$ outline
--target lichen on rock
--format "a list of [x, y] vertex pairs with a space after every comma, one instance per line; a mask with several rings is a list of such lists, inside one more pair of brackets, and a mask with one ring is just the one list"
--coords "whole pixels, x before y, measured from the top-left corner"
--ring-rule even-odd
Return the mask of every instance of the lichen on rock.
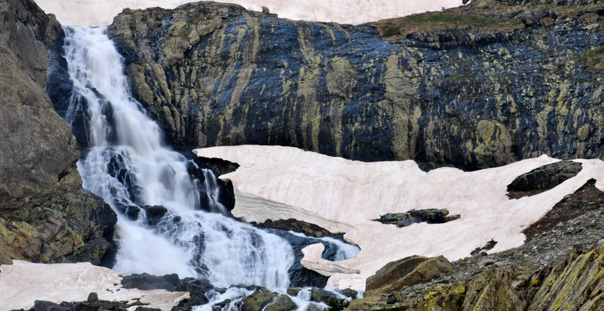
[[[288, 21], [266, 13], [248, 12], [236, 5], [202, 2], [171, 10], [154, 9], [126, 11], [118, 16], [108, 30], [126, 61], [126, 72], [131, 78], [134, 95], [161, 124], [169, 141], [177, 146], [192, 147], [249, 144], [293, 146], [329, 155], [364, 161], [399, 160], [414, 159], [426, 168], [449, 166], [472, 170], [497, 166], [545, 154], [558, 158], [601, 158], [599, 130], [600, 104], [604, 99], [600, 73], [582, 65], [576, 58], [598, 45], [601, 28], [587, 31], [583, 28], [601, 19], [597, 13], [586, 19], [580, 16], [598, 11], [597, 3], [580, 3], [580, 8], [554, 4], [553, 12], [540, 8], [524, 7], [516, 3], [497, 3], [497, 14], [507, 16], [524, 27], [500, 27], [496, 33], [474, 33], [472, 29], [440, 30], [428, 28], [400, 40], [384, 41], [373, 27], [365, 25], [356, 26]], [[493, 26], [474, 15], [489, 20], [488, 8], [472, 5], [453, 11], [420, 15], [416, 19], [453, 14], [482, 25]], [[550, 15], [558, 18], [549, 27], [538, 22]]]

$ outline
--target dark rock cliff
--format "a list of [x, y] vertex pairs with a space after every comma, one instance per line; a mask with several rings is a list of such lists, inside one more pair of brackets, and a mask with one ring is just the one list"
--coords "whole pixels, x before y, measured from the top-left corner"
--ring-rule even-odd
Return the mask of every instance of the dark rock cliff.
[[105, 252], [112, 244], [112, 229], [117, 219], [111, 208], [95, 195], [83, 191], [81, 179], [76, 166], [79, 155], [74, 137], [69, 126], [55, 111], [48, 96], [44, 90], [48, 60], [46, 46], [52, 48], [63, 33], [55, 18], [47, 16], [32, 0], [8, 0], [0, 2], [0, 140], [0, 239], [0, 263], [10, 262], [11, 258], [42, 262], [87, 261], [99, 264]]
[[173, 10], [156, 9], [125, 11], [116, 18], [108, 30], [124, 56], [134, 95], [162, 125], [169, 140], [177, 146], [188, 147], [246, 144], [288, 145], [335, 156], [367, 161], [413, 159], [431, 166], [451, 165], [466, 169], [492, 167], [543, 154], [561, 158], [601, 158], [601, 120], [604, 97], [601, 71], [585, 65], [580, 59], [588, 51], [592, 52], [604, 43], [602, 17], [604, 9], [595, 0], [561, 6], [534, 1], [530, 10], [516, 1], [483, 0], [456, 11], [423, 15], [404, 20], [404, 25], [386, 30], [399, 36], [398, 40], [384, 40], [379, 34], [386, 35], [380, 24], [355, 26], [288, 21], [266, 13], [247, 12], [240, 6], [206, 2], [185, 5]]

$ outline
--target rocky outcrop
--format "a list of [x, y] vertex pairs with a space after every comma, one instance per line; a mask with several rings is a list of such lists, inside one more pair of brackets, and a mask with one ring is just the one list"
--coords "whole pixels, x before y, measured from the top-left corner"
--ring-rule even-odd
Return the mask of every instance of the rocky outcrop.
[[384, 293], [396, 291], [419, 282], [427, 281], [443, 273], [447, 273], [452, 271], [451, 263], [447, 259], [443, 257], [428, 258], [419, 256], [413, 256], [389, 263], [377, 271], [376, 274], [367, 279], [366, 295], [378, 295]]
[[36, 196], [49, 194], [55, 191], [72, 191], [81, 187], [81, 180], [75, 165], [79, 155], [69, 126], [55, 112], [44, 90], [46, 80], [47, 52], [43, 42], [53, 42], [60, 31], [60, 25], [37, 8], [33, 1], [10, 0], [4, 1], [0, 6], [0, 58], [0, 86], [2, 93], [0, 100], [2, 111], [0, 126], [0, 135], [3, 139], [0, 154], [0, 178], [3, 182], [0, 186], [0, 202], [4, 203], [13, 200], [26, 201]]
[[423, 210], [411, 210], [406, 213], [389, 213], [379, 216], [381, 217], [375, 221], [385, 224], [394, 224], [399, 228], [408, 226], [415, 223], [425, 222], [429, 224], [437, 224], [449, 222], [460, 218], [460, 215], [449, 215], [449, 211], [446, 209], [425, 209]]
[[47, 68], [47, 50], [57, 46], [62, 31], [58, 22], [41, 11], [32, 0], [8, 0], [0, 3], [0, 111], [0, 134], [2, 147], [0, 151], [0, 248], [0, 263], [8, 263], [13, 259], [23, 259], [40, 262], [90, 261], [99, 265], [106, 251], [112, 247], [113, 226], [117, 220], [111, 208], [95, 195], [82, 190], [82, 182], [76, 166], [79, 155], [74, 137], [68, 124], [55, 112], [48, 96], [44, 90]]
[[106, 252], [113, 247], [113, 226], [117, 220], [113, 210], [98, 197], [84, 191], [75, 191], [34, 200], [17, 208], [3, 209], [0, 213], [0, 249], [13, 259], [22, 259], [31, 261], [48, 263], [57, 262], [74, 262], [87, 261], [96, 264], [101, 264]]
[[[455, 16], [489, 33], [472, 32], [472, 27], [455, 31], [435, 30], [393, 41], [383, 41], [376, 29], [368, 25], [356, 26], [287, 21], [265, 13], [246, 12], [241, 6], [213, 3], [195, 3], [175, 9], [125, 10], [108, 29], [124, 57], [134, 95], [162, 125], [169, 140], [177, 146], [203, 146], [253, 144], [293, 146], [330, 155], [365, 161], [415, 159], [427, 167], [450, 165], [465, 169], [492, 167], [545, 154], [558, 158], [601, 158], [600, 131], [601, 104], [604, 100], [601, 73], [579, 62], [580, 55], [601, 45], [602, 31], [598, 4], [590, 4], [585, 7], [553, 6], [549, 23], [528, 25], [530, 19], [519, 16], [532, 9], [498, 4], [506, 9], [491, 15], [486, 8], [469, 7]], [[496, 26], [509, 20], [522, 25], [517, 29]], [[427, 15], [429, 24], [440, 23], [441, 15]]]
[[604, 207], [604, 192], [595, 187], [596, 180], [591, 179], [579, 189], [566, 197], [555, 205], [549, 212], [522, 232], [527, 236], [527, 240], [530, 240], [553, 229], [558, 224], [573, 219]]
[[566, 180], [575, 176], [581, 171], [582, 167], [580, 163], [569, 161], [561, 161], [540, 167], [525, 174], [518, 176], [508, 187], [508, 196], [512, 198], [518, 198], [537, 194], [553, 188], [560, 184]]
[[440, 279], [438, 284], [432, 284], [421, 289], [393, 291], [380, 296], [371, 296], [353, 301], [346, 310], [435, 310], [538, 310], [581, 310], [590, 311], [601, 310], [604, 284], [602, 262], [604, 258], [604, 248], [600, 245], [584, 249], [576, 249], [564, 260], [554, 265], [545, 267], [540, 270], [530, 270], [523, 266], [503, 269], [499, 268], [488, 269], [463, 282], [452, 282]]
[[268, 219], [261, 223], [251, 223], [255, 226], [259, 228], [268, 228], [281, 230], [286, 231], [293, 231], [302, 233], [308, 236], [315, 237], [338, 237], [340, 238], [344, 235], [341, 233], [332, 233], [325, 229], [313, 224], [291, 218], [289, 219], [282, 219], [274, 220]]

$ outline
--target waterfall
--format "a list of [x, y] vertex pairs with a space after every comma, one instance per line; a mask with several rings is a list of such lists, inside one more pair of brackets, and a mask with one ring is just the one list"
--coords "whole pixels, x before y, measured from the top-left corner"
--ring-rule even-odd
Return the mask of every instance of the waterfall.
[[[159, 126], [147, 116], [141, 105], [132, 98], [127, 79], [123, 72], [122, 59], [103, 28], [65, 28], [65, 55], [74, 91], [65, 118], [71, 124], [76, 111], [84, 112], [89, 147], [83, 151], [78, 166], [85, 188], [104, 198], [118, 214], [116, 238], [119, 247], [114, 269], [126, 273], [149, 273], [159, 275], [176, 272], [181, 278], [205, 276], [215, 285], [252, 284], [273, 288], [286, 288], [289, 283], [288, 270], [294, 259], [292, 247], [282, 238], [224, 216], [226, 210], [219, 201], [215, 176], [209, 171], [203, 171], [206, 180], [203, 185], [188, 173], [186, 157], [165, 147]], [[216, 213], [203, 212], [198, 194], [203, 187], [208, 196], [209, 209]]]

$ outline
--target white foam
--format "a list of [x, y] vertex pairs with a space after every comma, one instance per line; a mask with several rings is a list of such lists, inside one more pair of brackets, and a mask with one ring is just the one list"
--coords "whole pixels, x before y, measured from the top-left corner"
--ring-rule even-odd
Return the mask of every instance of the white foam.
[[[201, 185], [188, 174], [187, 161], [183, 156], [164, 145], [158, 125], [148, 117], [138, 102], [131, 98], [120, 56], [102, 28], [66, 28], [66, 58], [75, 93], [70, 103], [69, 111], [87, 111], [90, 148], [84, 151], [85, 156], [77, 163], [85, 188], [100, 196], [120, 214], [116, 227], [116, 242], [119, 246], [114, 269], [127, 273], [149, 273], [157, 275], [176, 273], [182, 278], [198, 276], [204, 269], [213, 285], [226, 287], [233, 284], [259, 285], [271, 288], [286, 288], [289, 283], [288, 270], [294, 259], [292, 247], [283, 239], [217, 213], [203, 212], [199, 196]], [[227, 213], [215, 200], [219, 195], [214, 177], [210, 171], [204, 171], [210, 209]], [[161, 205], [166, 208], [166, 214], [158, 224], [146, 225], [143, 206]], [[122, 214], [127, 209], [139, 209], [138, 215], [131, 220]]]
[[[387, 0], [238, 0], [229, 0], [224, 2], [238, 4], [250, 10], [260, 11], [263, 5], [282, 18], [297, 20], [332, 22], [348, 24], [361, 24], [388, 18], [392, 18], [430, 11], [438, 11], [462, 5], [462, 0], [419, 0], [409, 1]], [[195, 2], [190, 0], [36, 0], [37, 4], [47, 13], [55, 14], [60, 22], [64, 25], [93, 26], [109, 25], [114, 17], [126, 8], [137, 9], [156, 7], [171, 9], [188, 2]]]
[[[389, 262], [412, 255], [434, 256], [443, 255], [451, 261], [468, 256], [474, 248], [484, 246], [491, 238], [498, 242], [492, 252], [498, 252], [522, 245], [525, 239], [522, 231], [544, 215], [567, 194], [571, 194], [592, 178], [597, 179], [596, 187], [604, 190], [604, 162], [600, 160], [575, 160], [583, 164], [583, 169], [578, 175], [550, 190], [533, 196], [510, 201], [506, 195], [507, 187], [517, 176], [558, 160], [545, 156], [521, 161], [501, 167], [469, 172], [451, 168], [442, 168], [423, 173], [413, 161], [368, 163], [331, 157], [290, 147], [247, 145], [243, 146], [196, 149], [196, 154], [203, 157], [224, 159], [241, 165], [236, 171], [220, 177], [232, 181], [235, 189], [236, 203], [233, 214], [248, 221], [263, 222], [267, 220], [294, 218], [321, 226], [333, 232], [345, 232], [345, 239], [358, 245], [362, 249], [355, 258], [336, 262], [328, 262], [320, 258], [319, 246], [309, 245], [304, 265], [325, 274], [332, 274], [328, 282], [330, 287], [363, 289], [367, 277]], [[384, 214], [429, 208], [447, 209], [453, 214], [461, 214], [461, 219], [442, 224], [416, 224], [403, 228], [372, 221]]]

